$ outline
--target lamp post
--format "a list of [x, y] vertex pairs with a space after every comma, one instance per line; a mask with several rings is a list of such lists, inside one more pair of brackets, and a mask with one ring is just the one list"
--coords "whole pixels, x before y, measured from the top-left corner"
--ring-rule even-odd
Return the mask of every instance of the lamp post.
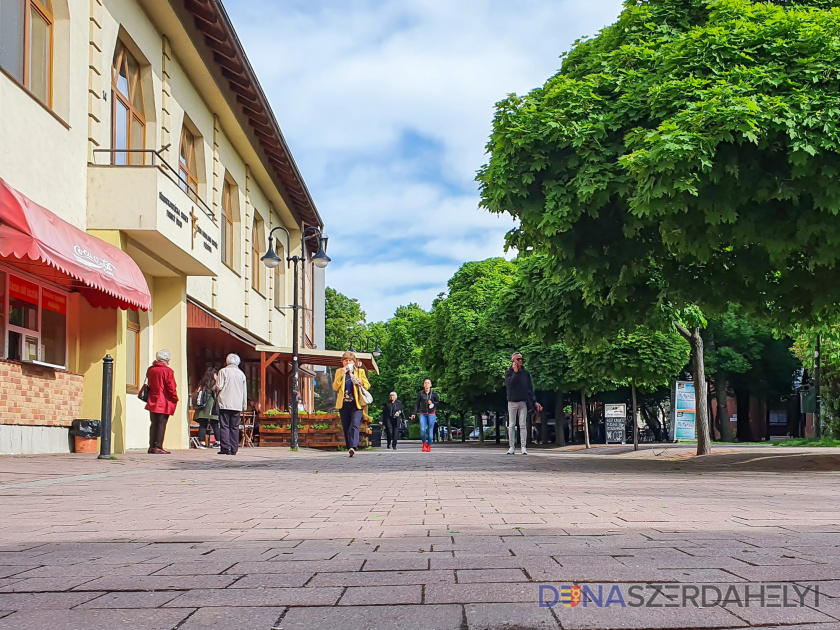
[[[352, 352], [357, 352], [353, 342], [359, 342], [359, 352], [371, 353], [373, 357], [378, 358], [382, 355], [377, 336], [373, 336], [367, 339], [360, 335], [353, 335], [350, 339], [350, 347], [347, 349]], [[374, 345], [374, 349], [370, 350], [370, 342], [372, 338]], [[364, 348], [362, 343], [362, 342], [364, 342]]]
[[291, 450], [298, 450], [298, 413], [299, 391], [299, 343], [298, 338], [299, 312], [302, 307], [299, 304], [298, 264], [306, 261], [306, 236], [317, 235], [319, 239], [319, 250], [311, 259], [315, 266], [322, 269], [326, 267], [331, 260], [326, 253], [327, 243], [329, 237], [323, 234], [320, 228], [313, 226], [306, 227], [301, 230], [301, 256], [289, 256], [291, 239], [289, 231], [285, 227], [277, 226], [270, 231], [267, 252], [261, 259], [265, 266], [270, 269], [278, 267], [282, 261], [273, 248], [273, 233], [280, 229], [285, 233], [287, 242], [286, 250], [287, 254], [286, 261], [288, 267], [294, 264], [294, 294], [292, 307], [293, 311], [293, 341], [292, 345], [293, 363], [292, 402], [290, 413], [292, 424], [292, 431]]

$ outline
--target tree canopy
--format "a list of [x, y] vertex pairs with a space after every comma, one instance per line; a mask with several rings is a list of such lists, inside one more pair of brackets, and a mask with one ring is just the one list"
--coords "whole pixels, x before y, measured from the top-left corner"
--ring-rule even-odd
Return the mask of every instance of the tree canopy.
[[526, 96], [512, 95], [499, 104], [488, 148], [492, 158], [479, 174], [484, 206], [494, 212], [507, 212], [520, 219], [520, 227], [509, 234], [509, 244], [548, 253], [557, 269], [572, 270], [587, 299], [612, 303], [699, 305], [708, 313], [723, 312], [733, 299], [753, 311], [785, 322], [835, 306], [839, 290], [827, 290], [826, 283], [840, 287], [840, 229], [835, 216], [840, 207], [838, 135], [840, 51], [840, 12], [815, 8], [827, 3], [768, 4], [739, 0], [649, 0], [626, 3], [619, 20], [592, 39], [579, 42], [565, 58], [559, 73]]
[[328, 286], [325, 293], [325, 349], [345, 351], [349, 348], [352, 338], [357, 337], [365, 333], [367, 328], [366, 315], [357, 299], [349, 297]]

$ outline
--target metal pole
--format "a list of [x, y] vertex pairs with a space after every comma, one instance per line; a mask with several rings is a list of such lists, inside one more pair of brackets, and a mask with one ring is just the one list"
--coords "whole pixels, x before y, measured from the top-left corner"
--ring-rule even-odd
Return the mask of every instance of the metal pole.
[[816, 348], [814, 356], [815, 360], [814, 376], [815, 388], [815, 405], [814, 422], [815, 438], [820, 440], [821, 434], [821, 396], [820, 383], [821, 361], [821, 335], [817, 333]]
[[111, 437], [112, 415], [113, 375], [113, 366], [114, 360], [110, 355], [106, 355], [103, 360], [102, 402], [101, 409], [101, 429], [100, 452], [99, 459], [111, 459]]
[[[291, 449], [296, 451], [299, 449], [298, 440], [298, 408], [299, 386], [299, 359], [298, 354], [299, 350], [298, 337], [299, 315], [299, 298], [298, 267], [299, 257], [293, 257], [294, 267], [294, 279], [293, 318], [293, 372], [292, 395], [292, 407], [290, 411], [292, 423], [292, 438]], [[302, 235], [302, 246], [304, 246]]]

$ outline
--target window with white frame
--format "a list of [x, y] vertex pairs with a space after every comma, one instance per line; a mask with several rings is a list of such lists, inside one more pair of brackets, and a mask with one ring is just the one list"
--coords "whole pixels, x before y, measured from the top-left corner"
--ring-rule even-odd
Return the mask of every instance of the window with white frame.
[[0, 316], [0, 331], [3, 335], [5, 354], [6, 358], [19, 361], [37, 361], [57, 366], [67, 367], [67, 313], [68, 297], [67, 293], [18, 273], [0, 270], [0, 304], [6, 317]]

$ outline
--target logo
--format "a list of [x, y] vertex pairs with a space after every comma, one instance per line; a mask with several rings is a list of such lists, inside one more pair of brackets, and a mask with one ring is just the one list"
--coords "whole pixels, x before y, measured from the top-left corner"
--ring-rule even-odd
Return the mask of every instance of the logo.
[[572, 608], [578, 606], [581, 601], [581, 587], [578, 585], [561, 585], [559, 590], [560, 594], [560, 601], [564, 606]]
[[108, 260], [95, 255], [77, 244], [74, 248], [74, 257], [79, 263], [87, 267], [104, 273], [112, 277], [115, 272], [115, 266]]

